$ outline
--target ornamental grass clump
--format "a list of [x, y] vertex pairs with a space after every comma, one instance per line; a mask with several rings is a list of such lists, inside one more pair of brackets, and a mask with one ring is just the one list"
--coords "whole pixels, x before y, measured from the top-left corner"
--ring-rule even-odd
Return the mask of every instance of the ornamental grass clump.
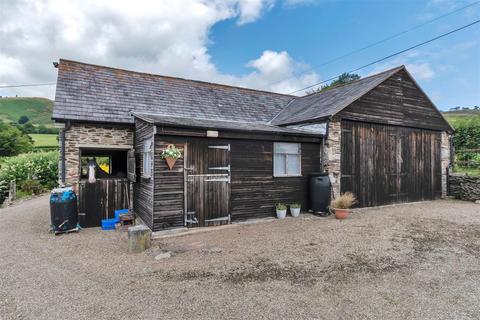
[[352, 207], [353, 205], [357, 203], [357, 200], [354, 194], [350, 192], [346, 192], [333, 200], [331, 203], [331, 208], [338, 209], [348, 209]]

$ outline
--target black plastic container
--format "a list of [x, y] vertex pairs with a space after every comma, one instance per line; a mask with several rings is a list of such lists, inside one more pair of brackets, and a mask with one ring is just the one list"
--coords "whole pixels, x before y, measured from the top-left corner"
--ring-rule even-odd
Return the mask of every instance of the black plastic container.
[[72, 188], [60, 188], [52, 190], [50, 198], [51, 224], [53, 231], [58, 232], [65, 232], [77, 228], [78, 220], [77, 201], [77, 197], [75, 193]]
[[328, 214], [328, 206], [330, 205], [331, 197], [331, 185], [329, 177], [327, 173], [312, 173], [309, 177], [309, 209], [315, 213], [319, 214], [323, 213]]

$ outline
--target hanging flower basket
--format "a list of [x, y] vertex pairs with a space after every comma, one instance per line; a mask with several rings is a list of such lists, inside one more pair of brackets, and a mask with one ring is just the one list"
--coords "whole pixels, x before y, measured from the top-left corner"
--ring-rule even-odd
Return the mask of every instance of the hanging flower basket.
[[168, 157], [166, 158], [165, 158], [167, 165], [168, 166], [170, 170], [172, 170], [177, 160], [177, 159], [172, 157]]
[[165, 160], [167, 165], [168, 166], [170, 170], [172, 170], [178, 158], [182, 157], [182, 151], [175, 147], [173, 144], [170, 144], [162, 151], [161, 158]]

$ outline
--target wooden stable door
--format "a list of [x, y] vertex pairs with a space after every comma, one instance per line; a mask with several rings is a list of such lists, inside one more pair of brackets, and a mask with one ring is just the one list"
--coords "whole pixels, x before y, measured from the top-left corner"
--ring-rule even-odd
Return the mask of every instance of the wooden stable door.
[[230, 144], [221, 142], [221, 140], [201, 139], [187, 143], [186, 172], [186, 221], [187, 226], [204, 226], [222, 224], [230, 222]]
[[353, 192], [356, 196], [361, 207], [406, 202], [436, 199], [441, 197], [440, 132], [436, 131], [395, 126], [347, 121], [342, 121], [341, 152], [341, 192]]

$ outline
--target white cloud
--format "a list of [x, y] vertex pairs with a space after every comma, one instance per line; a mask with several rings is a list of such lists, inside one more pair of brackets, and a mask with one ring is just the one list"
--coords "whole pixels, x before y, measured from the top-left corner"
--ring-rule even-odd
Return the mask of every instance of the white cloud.
[[[297, 70], [302, 70], [302, 64], [295, 61], [285, 52], [265, 51], [260, 58], [252, 60], [247, 65], [255, 70], [247, 74], [238, 76], [222, 74], [212, 62], [208, 49], [210, 29], [217, 23], [229, 19], [235, 19], [239, 25], [253, 22], [274, 5], [274, 0], [190, 0], [160, 1], [138, 0], [134, 1], [120, 0], [97, 1], [91, 0], [28, 0], [24, 1], [0, 1], [2, 16], [0, 24], [0, 85], [32, 83], [55, 82], [56, 72], [51, 63], [59, 58], [63, 58], [153, 73], [226, 83], [277, 91], [296, 89], [313, 79], [319, 79], [317, 74], [298, 75]], [[55, 87], [31, 87], [6, 90], [0, 88], [0, 95], [33, 95], [53, 97]]]
[[247, 23], [252, 22], [258, 19], [264, 10], [270, 10], [274, 5], [274, 0], [243, 0], [238, 2], [238, 6], [240, 10], [240, 14], [238, 22], [240, 25]]
[[431, 79], [435, 76], [435, 72], [434, 71], [429, 63], [410, 63], [406, 64], [407, 69], [411, 72], [414, 77], [421, 80], [430, 79]]

